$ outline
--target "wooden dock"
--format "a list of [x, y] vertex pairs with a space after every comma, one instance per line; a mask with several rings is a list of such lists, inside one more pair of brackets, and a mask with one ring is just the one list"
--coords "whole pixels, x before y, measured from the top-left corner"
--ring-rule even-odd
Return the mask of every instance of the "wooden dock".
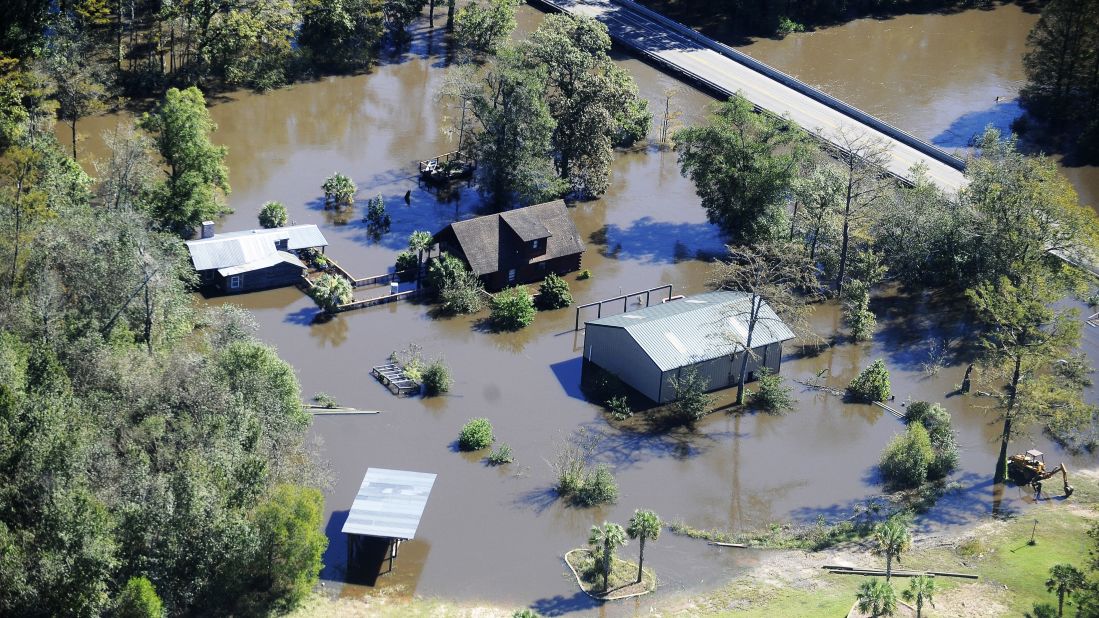
[[399, 363], [388, 363], [388, 364], [372, 367], [371, 374], [390, 390], [394, 394], [399, 396], [416, 394], [420, 389], [420, 385], [405, 376], [403, 369]]
[[442, 183], [471, 178], [476, 166], [475, 161], [459, 150], [442, 154], [419, 162], [419, 175], [422, 180], [437, 183]]

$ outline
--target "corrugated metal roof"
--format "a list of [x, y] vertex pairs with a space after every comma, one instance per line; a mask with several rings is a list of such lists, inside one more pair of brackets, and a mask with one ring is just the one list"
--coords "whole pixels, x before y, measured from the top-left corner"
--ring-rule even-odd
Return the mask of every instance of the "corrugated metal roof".
[[[747, 336], [747, 324], [751, 295], [743, 292], [722, 291], [702, 294], [588, 322], [589, 325], [624, 328], [661, 370], [665, 371], [736, 353], [742, 347]], [[753, 333], [752, 348], [793, 339], [795, 335], [765, 302]]]
[[369, 468], [342, 528], [343, 533], [405, 540], [414, 538], [417, 529], [437, 474], [373, 468]]
[[219, 274], [225, 277], [258, 270], [270, 267], [280, 263], [286, 263], [294, 265], [304, 269], [305, 265], [294, 255], [283, 251], [277, 251], [274, 253], [241, 265], [219, 269]]
[[216, 234], [213, 238], [186, 241], [196, 271], [241, 266], [273, 255], [277, 252], [276, 243], [282, 240], [287, 240], [286, 250], [295, 250], [313, 247], [323, 247], [329, 244], [315, 224], [306, 224], [279, 228], [248, 230]]

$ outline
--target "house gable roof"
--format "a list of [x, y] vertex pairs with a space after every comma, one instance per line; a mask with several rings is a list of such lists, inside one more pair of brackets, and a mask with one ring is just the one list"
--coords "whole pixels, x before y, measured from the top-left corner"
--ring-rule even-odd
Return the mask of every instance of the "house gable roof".
[[[750, 309], [751, 295], [743, 292], [720, 291], [702, 294], [588, 322], [587, 325], [623, 328], [662, 372], [737, 353], [742, 348], [747, 337], [747, 316]], [[753, 333], [752, 347], [756, 348], [792, 339], [795, 335], [765, 302]]]
[[248, 230], [216, 234], [211, 238], [192, 240], [185, 243], [190, 253], [195, 269], [199, 271], [237, 267], [262, 259], [271, 257], [280, 250], [275, 244], [284, 239], [287, 243], [285, 249], [290, 250], [328, 246], [327, 241], [316, 225], [307, 224], [280, 228]]
[[501, 242], [501, 221], [525, 242], [546, 237], [546, 253], [531, 261], [542, 261], [584, 252], [584, 245], [562, 199], [501, 213], [483, 216], [452, 223], [437, 234], [436, 239], [448, 229], [452, 231], [474, 273], [480, 276], [500, 271], [502, 258], [506, 259]]

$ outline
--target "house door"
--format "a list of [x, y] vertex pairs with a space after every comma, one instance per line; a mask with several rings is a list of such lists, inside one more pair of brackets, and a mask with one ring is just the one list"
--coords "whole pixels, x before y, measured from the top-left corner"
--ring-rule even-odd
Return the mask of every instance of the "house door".
[[515, 283], [517, 276], [517, 269], [510, 269], [508, 272], [507, 279], [509, 284]]

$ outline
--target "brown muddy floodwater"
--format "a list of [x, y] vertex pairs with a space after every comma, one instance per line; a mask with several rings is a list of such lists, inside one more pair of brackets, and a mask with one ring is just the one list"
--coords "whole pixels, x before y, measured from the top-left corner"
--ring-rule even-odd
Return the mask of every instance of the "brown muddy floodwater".
[[[880, 451], [902, 423], [874, 407], [842, 403], [837, 397], [797, 388], [798, 410], [783, 417], [715, 413], [691, 432], [650, 435], [614, 429], [579, 390], [582, 333], [573, 332], [573, 309], [539, 314], [534, 325], [515, 335], [484, 332], [478, 316], [433, 320], [426, 305], [399, 303], [347, 313], [318, 325], [315, 305], [294, 288], [207, 301], [239, 303], [256, 313], [262, 335], [296, 368], [306, 398], [323, 390], [348, 406], [383, 411], [371, 416], [318, 416], [313, 425], [334, 482], [326, 493], [325, 529], [330, 539], [323, 577], [336, 585], [345, 575], [346, 544], [339, 531], [368, 466], [438, 473], [416, 540], [404, 544], [394, 570], [370, 586], [342, 585], [340, 595], [397, 593], [533, 607], [545, 615], [597, 610], [568, 577], [560, 556], [585, 542], [590, 525], [606, 520], [625, 522], [636, 508], [649, 508], [697, 527], [748, 528], [791, 518], [804, 522], [848, 516], [853, 506], [881, 490], [874, 470]], [[476, 190], [464, 187], [444, 200], [417, 184], [414, 161], [455, 147], [444, 130], [453, 114], [432, 99], [446, 72], [442, 34], [420, 31], [407, 52], [386, 59], [369, 75], [325, 79], [262, 95], [234, 93], [213, 105], [217, 141], [228, 146], [235, 213], [220, 221], [220, 230], [254, 227], [261, 202], [280, 199], [299, 223], [319, 223], [330, 242], [329, 254], [360, 275], [385, 272], [413, 229], [433, 230], [478, 211]], [[747, 49], [927, 138], [964, 132], [965, 116], [987, 112], [1000, 87], [1010, 97], [1018, 88], [1017, 58], [1031, 16], [1005, 6], [994, 11], [859, 22], [783, 42], [758, 42]], [[570, 211], [588, 246], [583, 260], [593, 279], [570, 282], [578, 304], [668, 283], [679, 293], [703, 292], [708, 264], [698, 258], [721, 250], [721, 238], [705, 219], [691, 184], [679, 175], [674, 154], [653, 147], [617, 155], [609, 194]], [[950, 366], [931, 376], [922, 369], [934, 349], [965, 337], [944, 303], [887, 295], [874, 301], [881, 330], [872, 342], [853, 346], [842, 339], [819, 356], [803, 356], [788, 348], [782, 371], [789, 378], [809, 379], [825, 368], [828, 384], [842, 386], [872, 359], [884, 358], [892, 371], [896, 400], [938, 399], [952, 412], [962, 449], [958, 491], [920, 520], [921, 529], [968, 523], [992, 510], [991, 478], [997, 428], [979, 400], [946, 396], [960, 380], [966, 360], [946, 354]], [[640, 613], [666, 593], [717, 586], [756, 562], [755, 552], [721, 550], [667, 533], [649, 549], [647, 560], [663, 582], [657, 598], [604, 608], [609, 615]], [[599, 509], [570, 509], [554, 499], [550, 466], [557, 442], [582, 427], [601, 436], [598, 460], [612, 465], [621, 488], [619, 504]], [[370, 367], [410, 344], [420, 345], [426, 357], [444, 357], [457, 380], [450, 395], [436, 399], [396, 398], [369, 376]], [[480, 415], [492, 420], [498, 441], [511, 444], [517, 463], [495, 469], [453, 447], [461, 424]], [[358, 211], [347, 225], [334, 225], [320, 206], [322, 180], [335, 171], [348, 173], [360, 184]], [[376, 242], [358, 221], [367, 198], [382, 194], [394, 219], [392, 230]], [[631, 58], [622, 59], [654, 107], [674, 80]], [[687, 124], [699, 120], [710, 98], [682, 85], [675, 103]], [[1077, 467], [1094, 465], [1093, 458], [1070, 458], [1038, 435], [1015, 443], [1017, 449], [1036, 447]], [[813, 324], [829, 339], [840, 329], [835, 305], [817, 307]], [[1009, 488], [1004, 508], [1025, 510], [1029, 492]], [[85, 120], [81, 131], [95, 136], [118, 118]], [[522, 28], [533, 28], [541, 13], [522, 8]], [[93, 137], [82, 146], [90, 157], [101, 155], [101, 140]], [[1086, 350], [1099, 351], [1099, 332], [1088, 328]], [[831, 62], [810, 47], [831, 39]], [[891, 75], [911, 69], [900, 94]], [[941, 34], [894, 37], [926, 26]], [[838, 63], [861, 68], [840, 73]]]

